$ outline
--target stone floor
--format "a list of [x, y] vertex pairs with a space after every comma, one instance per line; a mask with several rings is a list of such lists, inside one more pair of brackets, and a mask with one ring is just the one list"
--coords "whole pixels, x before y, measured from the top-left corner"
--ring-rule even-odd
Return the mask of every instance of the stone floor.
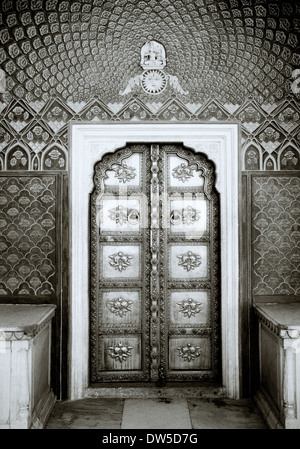
[[57, 402], [46, 425], [46, 429], [267, 429], [266, 424], [252, 401], [247, 399], [241, 400], [232, 400], [223, 398], [153, 398], [149, 399], [139, 398], [134, 399], [114, 398], [92, 398], [75, 401], [67, 401]]

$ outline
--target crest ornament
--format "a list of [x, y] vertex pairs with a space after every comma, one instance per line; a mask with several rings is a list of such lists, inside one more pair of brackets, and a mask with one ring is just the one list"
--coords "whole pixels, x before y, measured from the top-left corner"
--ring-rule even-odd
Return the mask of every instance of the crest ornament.
[[166, 65], [166, 54], [164, 46], [158, 42], [153, 40], [154, 41], [149, 41], [144, 44], [141, 49], [141, 59], [140, 64], [144, 70], [151, 69], [157, 69], [155, 68], [163, 69]]
[[167, 85], [176, 92], [185, 95], [189, 93], [188, 91], [184, 91], [181, 86], [177, 77], [166, 73], [164, 69], [167, 63], [166, 52], [164, 46], [160, 43], [154, 40], [146, 42], [141, 48], [141, 57], [140, 64], [143, 69], [143, 73], [130, 78], [124, 91], [120, 91], [120, 95], [128, 95], [133, 89], [142, 88], [147, 94], [156, 95], [160, 94], [167, 86]]

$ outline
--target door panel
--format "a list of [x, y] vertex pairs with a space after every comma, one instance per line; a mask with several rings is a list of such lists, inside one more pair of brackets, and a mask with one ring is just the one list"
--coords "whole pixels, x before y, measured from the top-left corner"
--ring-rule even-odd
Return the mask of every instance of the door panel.
[[214, 187], [214, 168], [203, 155], [196, 154], [180, 145], [132, 145], [105, 157], [95, 166], [94, 189], [91, 200], [91, 381], [147, 381], [218, 380], [220, 375], [220, 355], [219, 240], [219, 202]]
[[90, 368], [92, 382], [109, 381], [122, 381], [149, 380], [149, 273], [145, 268], [149, 263], [148, 199], [149, 183], [149, 171], [147, 167], [149, 160], [149, 147], [145, 145], [131, 145], [115, 154], [106, 156], [95, 166], [94, 190], [91, 196], [91, 321]]
[[219, 290], [219, 245], [218, 198], [214, 188], [214, 177], [213, 168], [204, 156], [185, 149], [180, 145], [162, 145], [160, 148], [162, 156], [162, 181], [166, 187], [164, 192], [163, 213], [164, 218], [161, 233], [161, 241], [166, 260], [161, 263], [161, 308], [165, 317], [162, 340], [161, 364], [166, 380], [218, 380], [220, 373], [220, 342], [219, 309], [220, 305]]

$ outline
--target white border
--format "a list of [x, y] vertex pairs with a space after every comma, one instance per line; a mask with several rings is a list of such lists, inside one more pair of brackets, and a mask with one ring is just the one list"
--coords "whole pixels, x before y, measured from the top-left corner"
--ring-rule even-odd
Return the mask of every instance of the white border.
[[239, 335], [239, 223], [238, 216], [239, 162], [238, 143], [239, 129], [237, 124], [152, 123], [139, 122], [121, 123], [78, 123], [70, 122], [70, 221], [71, 225], [70, 264], [70, 307], [69, 372], [69, 397], [74, 400], [85, 397], [89, 382], [89, 197], [93, 187], [93, 177], [94, 165], [107, 153], [123, 147], [130, 142], [179, 142], [188, 147], [205, 154], [215, 163], [217, 177], [216, 185], [220, 195], [221, 222], [221, 296], [222, 372], [222, 381], [227, 397], [239, 399], [240, 391]]

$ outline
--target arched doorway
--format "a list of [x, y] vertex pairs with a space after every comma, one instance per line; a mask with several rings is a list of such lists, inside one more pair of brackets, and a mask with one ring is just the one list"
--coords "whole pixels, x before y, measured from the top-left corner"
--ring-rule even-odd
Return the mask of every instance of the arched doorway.
[[91, 196], [91, 218], [90, 351], [90, 382], [154, 382], [159, 386], [168, 381], [221, 381], [220, 294], [220, 259], [219, 200], [215, 185], [214, 165], [204, 156], [186, 148], [181, 144], [138, 143], [129, 145], [109, 155], [105, 155], [95, 166], [93, 192]]
[[70, 289], [69, 370], [69, 399], [77, 399], [88, 396], [106, 394], [106, 388], [90, 387], [89, 358], [90, 324], [90, 288], [89, 284], [90, 240], [90, 195], [94, 188], [94, 174], [95, 166], [106, 154], [113, 153], [133, 142], [137, 144], [182, 144], [185, 148], [193, 149], [194, 155], [201, 154], [214, 163], [216, 180], [215, 185], [219, 193], [220, 209], [221, 315], [222, 388], [225, 390], [227, 397], [238, 398], [240, 394], [240, 343], [239, 310], [239, 191], [241, 184], [239, 164], [238, 141], [239, 130], [237, 124], [189, 123], [152, 123], [130, 122], [126, 123], [92, 123], [86, 124], [70, 123], [71, 142], [70, 147], [70, 233], [71, 237], [70, 256]]

